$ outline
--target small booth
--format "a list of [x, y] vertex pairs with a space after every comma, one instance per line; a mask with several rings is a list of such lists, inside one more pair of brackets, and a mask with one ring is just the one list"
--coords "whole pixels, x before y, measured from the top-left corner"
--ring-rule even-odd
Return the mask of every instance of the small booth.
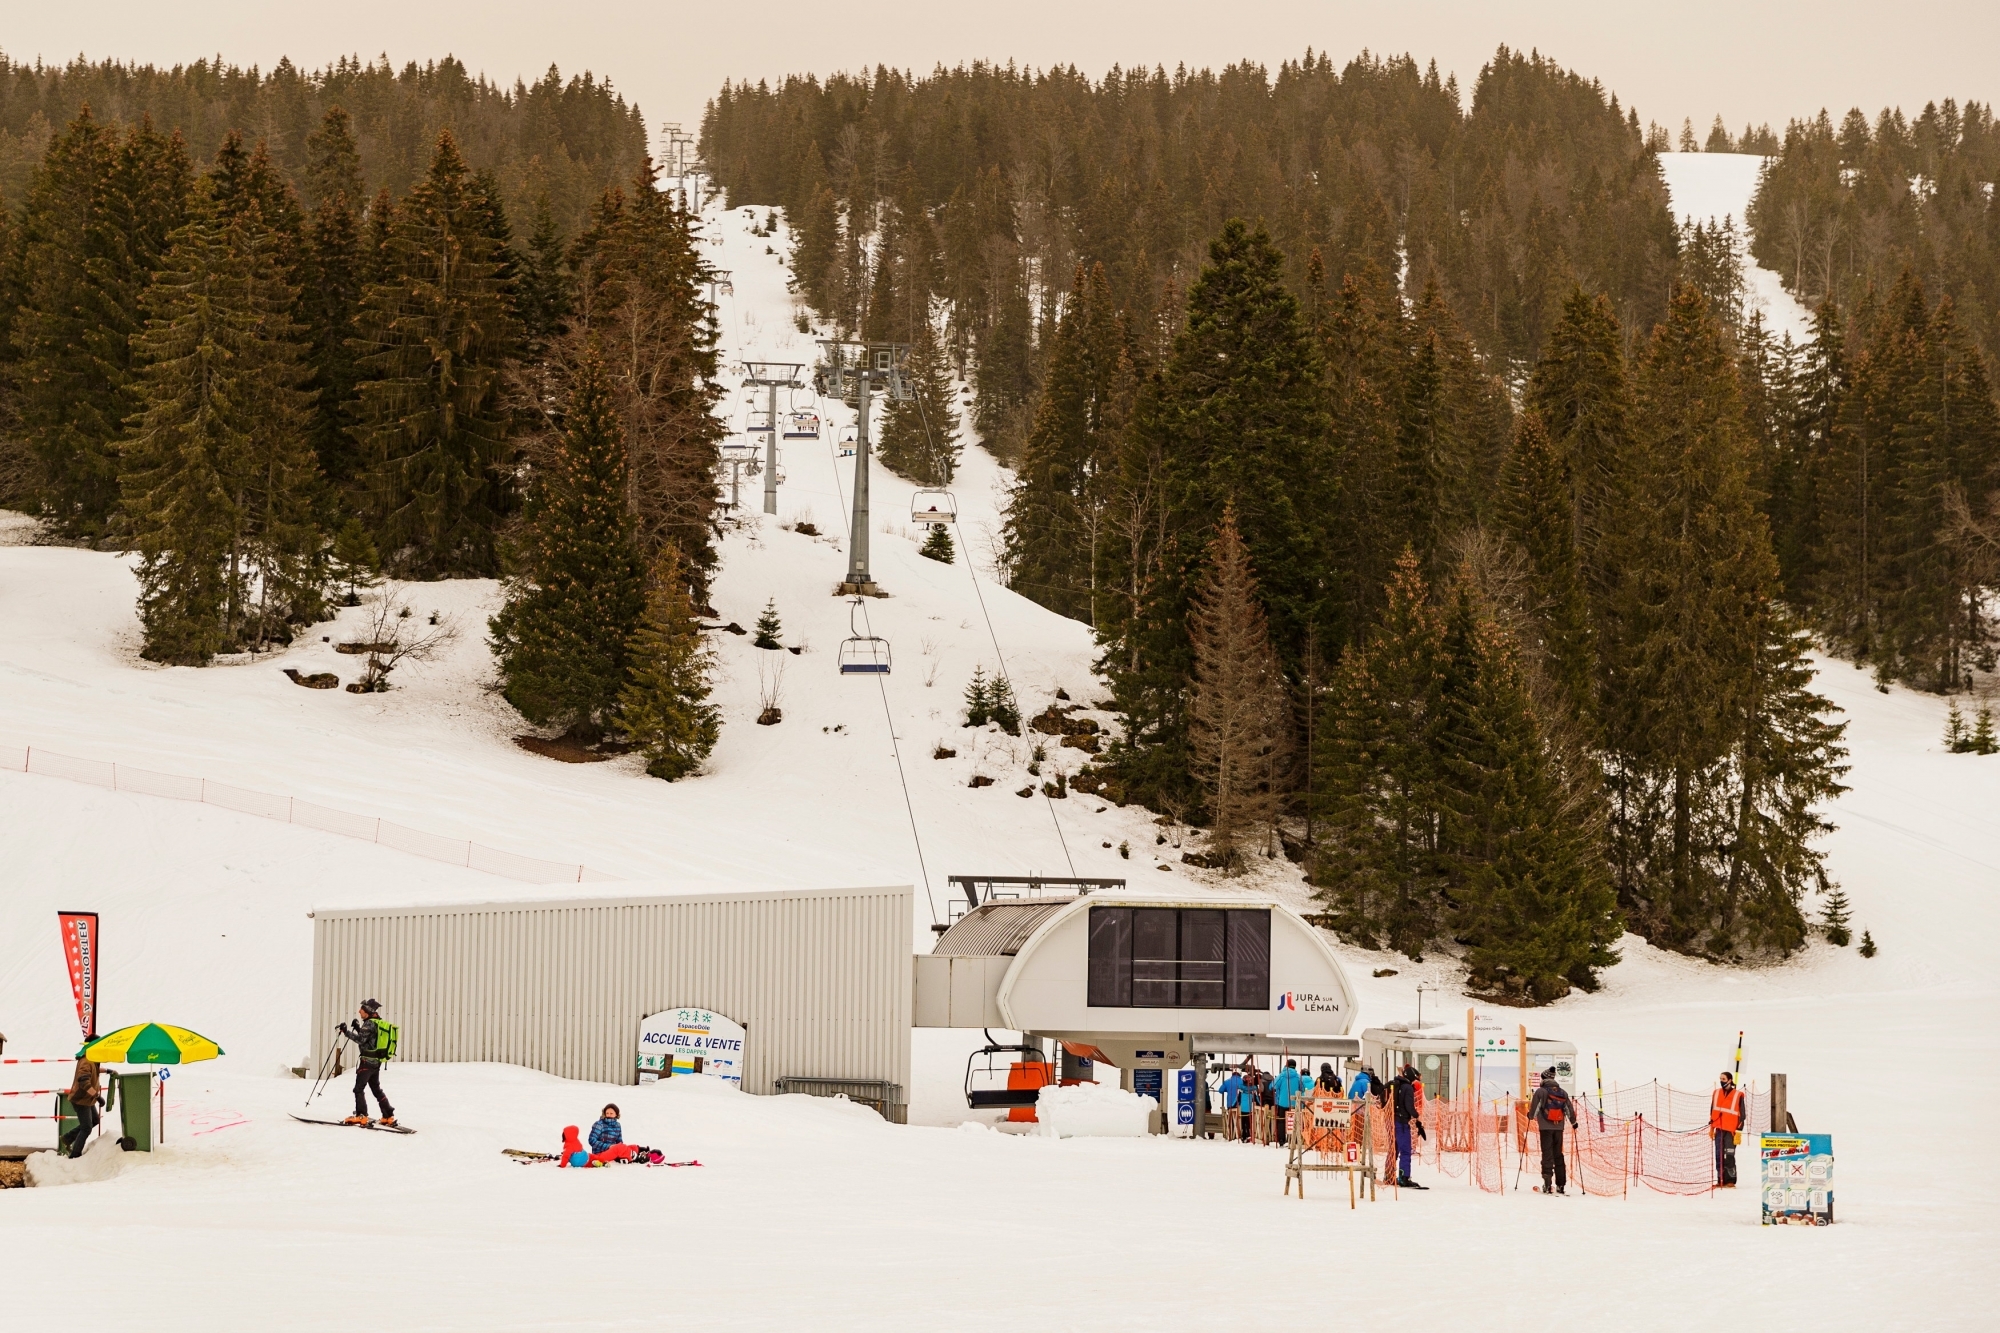
[[1471, 1085], [1480, 1101], [1530, 1095], [1541, 1070], [1555, 1067], [1559, 1084], [1569, 1093], [1576, 1094], [1576, 1048], [1571, 1042], [1527, 1035], [1525, 1027], [1469, 1010], [1463, 1020], [1442, 1020], [1426, 1024], [1398, 1023], [1364, 1029], [1360, 1035], [1362, 1063], [1386, 1082], [1406, 1064], [1416, 1066], [1427, 1098], [1447, 1099], [1459, 1096]]
[[[1350, 1036], [1355, 998], [1338, 960], [1318, 932], [1275, 898], [1186, 890], [1134, 892], [1115, 882], [1032, 881], [1036, 895], [1008, 899], [993, 893], [999, 881], [983, 880], [986, 894], [942, 933], [931, 954], [916, 956], [913, 1011], [915, 1026], [1008, 1029], [1023, 1034], [1018, 1045], [989, 1040], [987, 1052], [1032, 1055], [1050, 1038], [1061, 1047], [1060, 1081], [1091, 1081], [1098, 1061], [1118, 1067], [1122, 1088], [1158, 1097], [1179, 1126], [1200, 1133], [1207, 1112], [1205, 1086], [1207, 1056], [1251, 1054], [1276, 1058], [1343, 1060], [1359, 1055], [1362, 1043]], [[969, 1106], [1027, 1108], [1057, 1071], [1023, 1074], [1030, 1059], [1008, 1061], [1005, 1088], [975, 1088], [975, 1070], [968, 1070]]]

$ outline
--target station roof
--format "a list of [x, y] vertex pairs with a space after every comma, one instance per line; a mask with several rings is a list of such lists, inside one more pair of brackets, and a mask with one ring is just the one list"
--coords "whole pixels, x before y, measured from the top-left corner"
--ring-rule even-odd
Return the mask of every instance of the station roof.
[[989, 902], [969, 911], [940, 936], [933, 950], [934, 954], [962, 956], [1013, 956], [1041, 924], [1076, 900], [1072, 897]]

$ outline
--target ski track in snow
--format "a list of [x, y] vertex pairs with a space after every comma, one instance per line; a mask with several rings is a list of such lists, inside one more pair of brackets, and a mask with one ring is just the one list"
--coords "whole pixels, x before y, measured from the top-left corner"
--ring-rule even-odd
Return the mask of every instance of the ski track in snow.
[[[971, 1034], [918, 1031], [910, 1129], [825, 1100], [745, 1097], [695, 1079], [613, 1090], [495, 1065], [392, 1066], [385, 1082], [415, 1136], [339, 1135], [289, 1122], [307, 1086], [278, 1072], [324, 1050], [305, 1029], [312, 907], [640, 892], [701, 883], [918, 883], [912, 947], [927, 948], [929, 920], [877, 684], [833, 671], [849, 608], [835, 597], [851, 466], [822, 442], [787, 442], [778, 520], [815, 522], [818, 540], [753, 514], [726, 539], [716, 609], [747, 628], [772, 595], [799, 657], [718, 633], [723, 739], [707, 776], [667, 786], [629, 761], [569, 767], [518, 750], [519, 721], [493, 694], [483, 627], [498, 598], [488, 581], [414, 586], [412, 610], [453, 615], [463, 633], [445, 661], [401, 668], [386, 696], [298, 690], [278, 669], [354, 671], [329, 645], [357, 628], [353, 611], [277, 657], [194, 672], [139, 663], [130, 567], [113, 555], [20, 545], [31, 525], [0, 515], [0, 739], [284, 793], [627, 877], [631, 885], [527, 886], [228, 811], [0, 772], [0, 1019], [12, 1055], [64, 1054], [76, 1035], [52, 910], [104, 911], [107, 1018], [182, 1022], [221, 1040], [228, 1057], [175, 1072], [165, 1148], [102, 1184], [0, 1194], [7, 1313], [28, 1328], [72, 1310], [82, 1257], [138, 1295], [92, 1307], [109, 1329], [347, 1328], [358, 1305], [405, 1329], [1141, 1327], [1197, 1315], [1218, 1328], [1408, 1311], [1412, 1282], [1425, 1317], [1517, 1329], [1578, 1315], [1625, 1328], [1684, 1327], [1725, 1305], [1732, 1321], [1779, 1326], [1990, 1328], [1995, 1228], [1984, 1189], [2000, 1154], [1980, 1127], [1995, 1096], [2000, 761], [1941, 752], [1944, 705], [1828, 662], [1818, 684], [1848, 715], [1852, 789], [1834, 805], [1831, 868], [1883, 950], [1874, 961], [1819, 943], [1785, 965], [1725, 970], [1630, 939], [1599, 990], [1518, 1018], [1603, 1059], [1606, 1082], [1708, 1087], [1745, 1028], [1749, 1075], [1787, 1071], [1800, 1123], [1835, 1134], [1840, 1224], [1821, 1232], [1756, 1227], [1756, 1192], [1553, 1204], [1526, 1192], [1493, 1198], [1454, 1180], [1350, 1214], [1323, 1184], [1307, 1203], [1281, 1198], [1279, 1154], [1213, 1142], [1026, 1139], [985, 1130], [957, 1093]], [[1032, 742], [956, 726], [963, 682], [995, 653], [966, 571], [917, 558], [907, 483], [876, 469], [874, 563], [892, 598], [868, 604], [869, 622], [895, 646], [886, 687], [940, 914], [949, 873], [1066, 872], [1046, 802], [1017, 798]], [[986, 570], [1007, 476], [971, 445], [954, 493], [1025, 715], [1063, 685], [1078, 702], [1098, 698], [1089, 632], [995, 586]], [[710, 209], [711, 255], [736, 284], [720, 310], [729, 357], [815, 359], [766, 238], [749, 235], [751, 213]], [[1162, 883], [1193, 876], [1143, 813], [1076, 796], [1055, 804], [1077, 873]], [[624, 1105], [627, 1138], [708, 1164], [696, 1171], [522, 1169], [501, 1148], [548, 1149], [610, 1097]], [[1428, 1013], [1463, 1010], [1454, 964], [1340, 948], [1369, 1025], [1413, 1017], [1419, 981]], [[1677, 212], [1742, 215], [1758, 159], [1665, 155]], [[784, 664], [782, 725], [756, 727], [758, 661]], [[1304, 902], [1295, 869], [1274, 862], [1251, 881]], [[46, 1142], [47, 1126], [12, 1122], [11, 1141]], [[0, 1068], [0, 1089], [38, 1084], [19, 1066]], [[1759, 271], [1750, 275], [1779, 329], [1783, 312]], [[1936, 1129], [1970, 1122], [1971, 1134], [1937, 1144]], [[344, 1085], [310, 1113], [345, 1111]]]

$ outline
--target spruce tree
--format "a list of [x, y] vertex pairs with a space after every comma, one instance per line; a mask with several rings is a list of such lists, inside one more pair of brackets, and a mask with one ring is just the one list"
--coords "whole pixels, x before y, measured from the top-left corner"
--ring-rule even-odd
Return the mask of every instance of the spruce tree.
[[928, 320], [918, 322], [905, 372], [913, 397], [888, 404], [876, 452], [885, 467], [925, 487], [948, 487], [955, 473], [959, 454], [950, 371]]
[[335, 535], [331, 551], [330, 571], [337, 583], [345, 584], [347, 589], [342, 604], [350, 607], [360, 605], [359, 587], [371, 582], [381, 566], [379, 554], [366, 528], [358, 518], [349, 517]]
[[1828, 941], [1838, 947], [1845, 947], [1853, 940], [1849, 924], [1850, 908], [1846, 895], [1839, 888], [1833, 888], [1828, 893], [1821, 913], [1820, 928]]
[[1949, 753], [1966, 753], [1970, 748], [1970, 737], [1965, 718], [1956, 701], [1950, 702], [1943, 739], [1944, 745]]
[[619, 695], [618, 727], [646, 759], [646, 772], [669, 782], [696, 772], [712, 752], [720, 733], [720, 711], [707, 701], [710, 693], [708, 678], [714, 667], [714, 651], [703, 641], [688, 586], [688, 577], [677, 548], [667, 545], [653, 563], [648, 582], [644, 617], [628, 648], [631, 675]]
[[348, 423], [357, 376], [352, 339], [364, 281], [362, 214], [367, 202], [349, 118], [342, 108], [332, 107], [308, 140], [304, 189], [313, 211], [304, 239], [302, 317], [312, 336], [313, 385], [317, 392], [311, 438], [323, 474], [336, 491], [347, 492], [361, 464]]
[[955, 549], [949, 526], [945, 524], [933, 524], [918, 551], [921, 556], [947, 565], [955, 563]]
[[394, 211], [380, 278], [366, 289], [356, 321], [360, 377], [354, 431], [361, 450], [380, 545], [391, 568], [404, 573], [434, 577], [491, 575], [497, 564], [496, 531], [509, 498], [502, 471], [510, 419], [501, 394], [501, 370], [517, 348], [519, 333], [504, 289], [502, 250], [491, 234], [487, 199], [468, 170], [450, 131], [441, 132], [427, 175]]
[[1010, 679], [1004, 674], [996, 674], [989, 683], [990, 718], [1008, 734], [1018, 736], [1021, 732], [1021, 720], [1018, 703], [1013, 692]]
[[1874, 958], [1879, 950], [1873, 939], [1870, 931], [1864, 929], [1858, 951], [1863, 958]]
[[782, 648], [782, 627], [773, 598], [767, 600], [767, 604], [755, 623], [753, 646], [760, 649], [777, 650]]
[[1632, 467], [1632, 400], [1624, 362], [1623, 335], [1608, 298], [1590, 295], [1578, 286], [1565, 299], [1561, 317], [1549, 334], [1529, 382], [1525, 405], [1541, 419], [1554, 449], [1565, 462], [1571, 486], [1574, 541], [1600, 632], [1619, 572], [1605, 542], [1625, 520], [1631, 501], [1626, 493]]
[[573, 311], [574, 297], [562, 240], [545, 191], [537, 197], [532, 227], [517, 286], [517, 303], [524, 334], [524, 351], [533, 356], [556, 334]]
[[1976, 713], [1975, 724], [1965, 746], [1971, 752], [1983, 755], [1995, 753], [2000, 747], [2000, 737], [1996, 737], [1993, 714], [1990, 706], [1982, 704]]
[[1573, 488], [1566, 459], [1552, 444], [1538, 414], [1530, 412], [1522, 416], [1513, 449], [1501, 479], [1499, 511], [1505, 529], [1527, 554], [1533, 585], [1532, 617], [1539, 639], [1539, 664], [1573, 719], [1587, 727], [1595, 715], [1595, 659], [1590, 608], [1573, 522]]
[[530, 721], [594, 740], [608, 724], [625, 685], [633, 637], [646, 610], [645, 571], [624, 499], [627, 466], [622, 426], [613, 408], [607, 374], [594, 351], [588, 348], [573, 374], [561, 434], [532, 482], [517, 576], [508, 582], [506, 604], [492, 620], [492, 642], [504, 695]]
[[992, 718], [992, 684], [985, 675], [982, 665], [977, 664], [963, 696], [966, 713], [964, 726], [974, 728], [984, 727]]
[[1188, 630], [1194, 651], [1193, 691], [1189, 712], [1189, 740], [1208, 815], [1210, 857], [1228, 867], [1240, 867], [1244, 844], [1273, 829], [1285, 793], [1291, 737], [1285, 683], [1277, 666], [1248, 553], [1237, 527], [1233, 506], [1226, 505], [1216, 536], [1210, 544], [1205, 574], [1192, 597]]

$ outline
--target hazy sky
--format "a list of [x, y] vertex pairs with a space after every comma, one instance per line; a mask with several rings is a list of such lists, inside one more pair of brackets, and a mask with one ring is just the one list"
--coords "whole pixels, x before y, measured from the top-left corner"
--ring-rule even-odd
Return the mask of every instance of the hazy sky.
[[2000, 99], [2000, 0], [1937, 0], [1921, 3], [1846, 0], [1629, 3], [1625, 0], [1326, 0], [1322, 3], [1042, 0], [833, 3], [828, 0], [712, 0], [704, 4], [485, 0], [348, 0], [324, 7], [256, 0], [12, 0], [0, 22], [0, 50], [21, 60], [118, 57], [171, 65], [218, 52], [226, 61], [270, 67], [282, 54], [315, 68], [346, 52], [422, 61], [449, 52], [502, 83], [558, 64], [566, 74], [592, 68], [642, 105], [652, 131], [669, 119], [696, 125], [703, 104], [725, 78], [761, 78], [885, 64], [922, 69], [978, 58], [1038, 65], [1072, 63], [1095, 77], [1112, 64], [1215, 65], [1246, 58], [1272, 64], [1312, 47], [1342, 60], [1363, 49], [1435, 60], [1469, 91], [1480, 66], [1499, 43], [1539, 50], [1604, 83], [1643, 116], [1677, 128], [1685, 116], [1703, 130], [1718, 111], [1735, 131], [1748, 120], [1773, 124], [1826, 107], [1902, 105], [1912, 112], [1933, 98]]

